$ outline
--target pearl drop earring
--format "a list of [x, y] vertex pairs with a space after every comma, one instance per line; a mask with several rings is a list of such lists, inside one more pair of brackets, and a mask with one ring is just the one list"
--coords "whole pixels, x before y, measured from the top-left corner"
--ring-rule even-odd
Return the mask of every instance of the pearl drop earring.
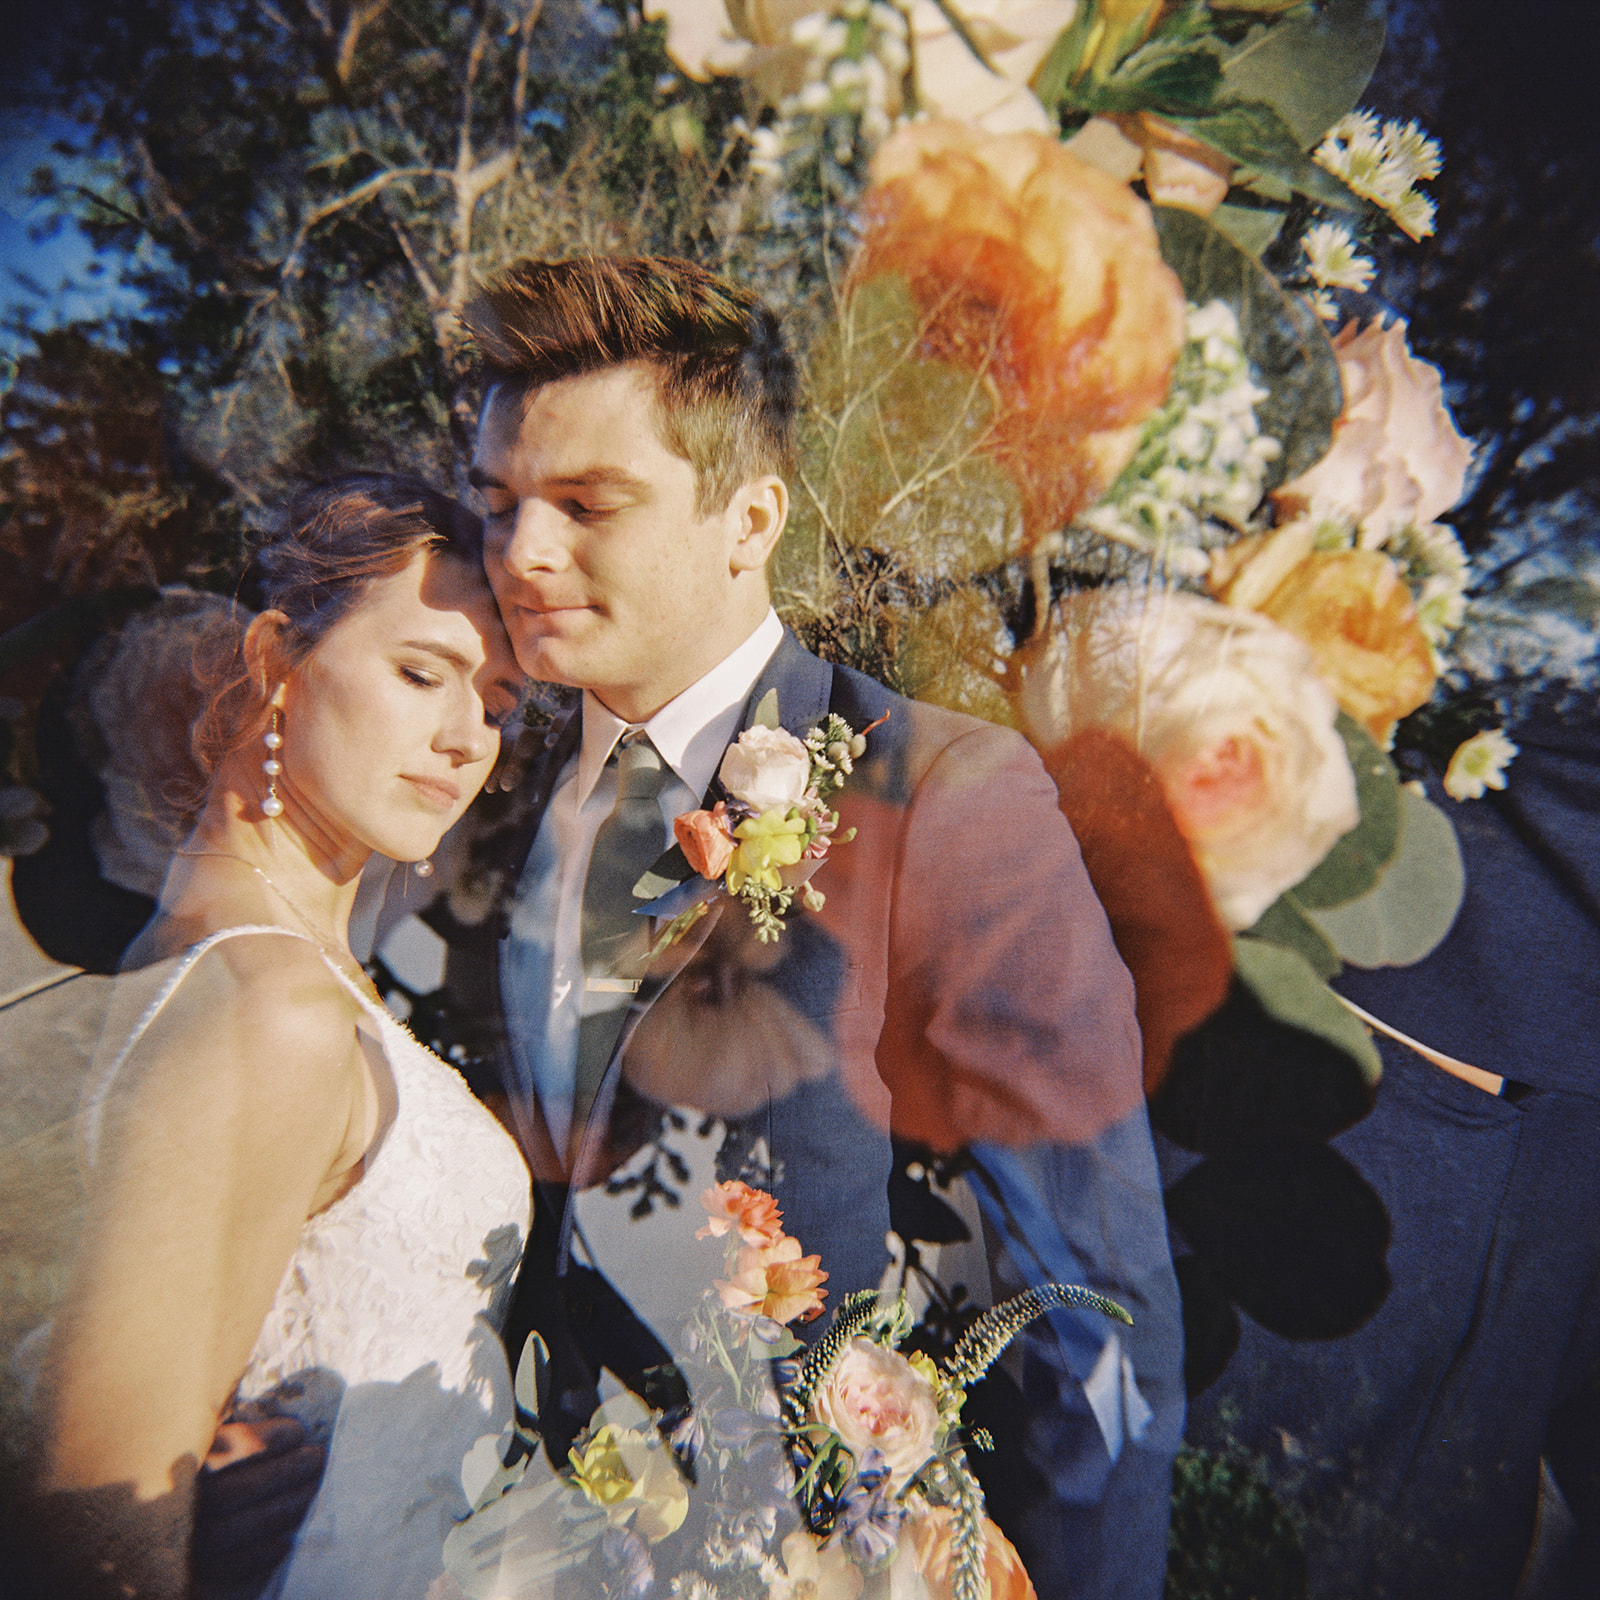
[[270, 729], [261, 737], [268, 756], [261, 765], [267, 779], [267, 793], [261, 804], [262, 814], [268, 818], [275, 818], [282, 814], [284, 807], [276, 792], [276, 781], [283, 769], [281, 761], [277, 755], [283, 744], [283, 738], [279, 728], [279, 712], [274, 708]]
[[428, 878], [434, 871], [434, 865], [430, 859], [424, 858], [412, 864], [412, 870], [418, 878]]

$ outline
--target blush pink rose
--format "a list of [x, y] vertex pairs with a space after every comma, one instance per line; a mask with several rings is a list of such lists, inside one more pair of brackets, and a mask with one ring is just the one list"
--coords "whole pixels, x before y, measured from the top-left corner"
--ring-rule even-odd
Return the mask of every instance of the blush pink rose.
[[1274, 492], [1282, 516], [1308, 515], [1314, 520], [1341, 516], [1358, 525], [1360, 546], [1376, 550], [1403, 527], [1431, 525], [1460, 498], [1473, 453], [1444, 404], [1439, 369], [1411, 355], [1403, 319], [1384, 325], [1376, 318], [1363, 329], [1357, 320], [1346, 325], [1333, 340], [1346, 399], [1328, 453], [1310, 469]]
[[817, 1394], [813, 1408], [817, 1420], [837, 1433], [860, 1464], [873, 1449], [883, 1452], [894, 1492], [903, 1488], [932, 1454], [940, 1416], [933, 1386], [903, 1355], [863, 1337], [854, 1338], [828, 1381]]
[[746, 730], [725, 754], [718, 776], [731, 796], [759, 813], [774, 809], [784, 810], [802, 801], [810, 780], [810, 756], [801, 740], [785, 730], [758, 726]]
[[726, 805], [719, 801], [712, 811], [701, 809], [677, 817], [673, 824], [675, 836], [692, 870], [708, 879], [720, 879], [727, 866], [734, 848], [734, 842], [728, 833], [725, 821]]
[[1088, 729], [1104, 729], [1122, 738], [1152, 766], [1171, 814], [1204, 878], [1222, 922], [1233, 931], [1250, 927], [1281, 893], [1304, 878], [1360, 819], [1354, 776], [1336, 725], [1338, 704], [1319, 674], [1311, 647], [1266, 617], [1185, 593], [1115, 586], [1074, 597], [1061, 608], [1060, 622], [1027, 663], [1019, 705], [1024, 727], [1042, 748], [1052, 748]]

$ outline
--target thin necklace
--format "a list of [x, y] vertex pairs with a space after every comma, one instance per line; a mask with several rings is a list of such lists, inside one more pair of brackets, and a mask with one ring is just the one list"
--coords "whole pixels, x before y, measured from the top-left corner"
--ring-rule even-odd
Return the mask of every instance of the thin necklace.
[[191, 858], [211, 857], [231, 860], [246, 867], [264, 882], [299, 920], [310, 935], [342, 974], [354, 982], [364, 995], [377, 995], [369, 976], [356, 963], [354, 973], [341, 957], [337, 946], [319, 931], [315, 923], [267, 873], [248, 859], [231, 852], [212, 850], [197, 851], [180, 849], [174, 854]]

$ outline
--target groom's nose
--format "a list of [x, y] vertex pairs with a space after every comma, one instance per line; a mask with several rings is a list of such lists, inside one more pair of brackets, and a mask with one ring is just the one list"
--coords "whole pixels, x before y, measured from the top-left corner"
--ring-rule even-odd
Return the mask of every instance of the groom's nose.
[[519, 500], [513, 520], [511, 532], [502, 557], [506, 569], [515, 577], [542, 571], [561, 571], [570, 564], [573, 521], [554, 504], [540, 497], [530, 497]]

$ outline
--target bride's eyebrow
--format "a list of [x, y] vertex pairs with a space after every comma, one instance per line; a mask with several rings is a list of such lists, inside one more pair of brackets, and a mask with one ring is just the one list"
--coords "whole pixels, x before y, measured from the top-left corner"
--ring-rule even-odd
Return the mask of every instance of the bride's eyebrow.
[[435, 656], [447, 664], [468, 672], [475, 670], [468, 658], [452, 646], [442, 641], [422, 639], [398, 641], [396, 648], [414, 650]]

